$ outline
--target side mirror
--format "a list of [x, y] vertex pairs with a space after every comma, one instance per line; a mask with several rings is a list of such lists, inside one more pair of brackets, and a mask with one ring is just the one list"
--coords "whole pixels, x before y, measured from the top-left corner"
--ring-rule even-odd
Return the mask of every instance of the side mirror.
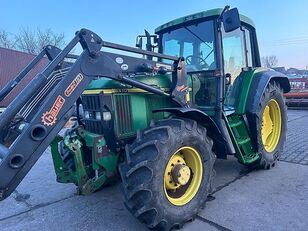
[[225, 32], [231, 32], [239, 28], [241, 25], [239, 13], [237, 8], [232, 8], [232, 9], [225, 11], [222, 16], [222, 19]]

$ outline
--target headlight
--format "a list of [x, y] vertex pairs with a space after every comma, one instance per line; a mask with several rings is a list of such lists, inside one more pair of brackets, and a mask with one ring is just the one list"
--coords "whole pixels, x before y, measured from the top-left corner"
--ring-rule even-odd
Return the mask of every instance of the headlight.
[[82, 104], [79, 104], [78, 109], [78, 113], [80, 118], [84, 118], [85, 114], [84, 116], [85, 112], [84, 114], [84, 109]]
[[103, 120], [106, 121], [110, 121], [111, 119], [111, 112], [103, 112]]
[[97, 120], [101, 120], [101, 113], [99, 112], [95, 112], [95, 119]]
[[90, 115], [89, 111], [84, 111], [84, 115], [85, 119], [90, 119]]

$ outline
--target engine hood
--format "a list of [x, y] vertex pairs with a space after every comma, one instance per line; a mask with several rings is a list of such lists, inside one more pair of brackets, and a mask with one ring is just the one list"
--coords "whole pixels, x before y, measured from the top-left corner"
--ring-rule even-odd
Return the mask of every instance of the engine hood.
[[[106, 78], [99, 78], [90, 82], [84, 93], [90, 94], [89, 93], [93, 92], [93, 94], [98, 93], [100, 93], [100, 90], [115, 90], [120, 89], [118, 90], [129, 89], [138, 89], [129, 85], [121, 83], [121, 82], [113, 80]], [[148, 84], [152, 86], [156, 86], [162, 89], [169, 89], [171, 85], [171, 75], [154, 75], [156, 76], [150, 75], [140, 75], [132, 77], [133, 78], [144, 83]]]

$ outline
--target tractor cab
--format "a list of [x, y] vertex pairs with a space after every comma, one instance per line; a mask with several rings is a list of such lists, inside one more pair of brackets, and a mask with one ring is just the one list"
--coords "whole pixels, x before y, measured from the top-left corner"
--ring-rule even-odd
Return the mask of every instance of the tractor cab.
[[[240, 82], [238, 78], [244, 72], [260, 65], [260, 61], [254, 24], [249, 18], [239, 14], [236, 8], [230, 10], [225, 8], [206, 11], [180, 18], [167, 23], [157, 28], [155, 32], [158, 36], [158, 44], [159, 52], [169, 55], [180, 57], [184, 57], [187, 65], [187, 71], [192, 83], [192, 102], [194, 106], [210, 113], [220, 100], [219, 95], [223, 94], [225, 99], [225, 109], [234, 109], [237, 105], [236, 101], [239, 95]], [[223, 76], [222, 81], [219, 80], [218, 76]]]

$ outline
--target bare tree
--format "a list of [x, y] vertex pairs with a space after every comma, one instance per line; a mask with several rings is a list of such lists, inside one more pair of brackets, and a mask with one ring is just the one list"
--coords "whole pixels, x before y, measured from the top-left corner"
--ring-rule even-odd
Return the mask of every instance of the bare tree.
[[65, 45], [64, 36], [63, 32], [59, 34], [55, 33], [50, 29], [43, 30], [39, 29], [35, 30], [32, 30], [28, 28], [22, 27], [17, 35], [13, 35], [2, 29], [0, 29], [0, 47], [15, 49], [32, 54], [37, 54], [42, 50], [44, 46], [48, 45], [52, 45], [56, 46], [60, 48]]
[[63, 47], [65, 43], [64, 38], [64, 34], [62, 33], [58, 34], [54, 33], [51, 29], [48, 29], [44, 31], [40, 29], [38, 29], [35, 31], [28, 28], [21, 28], [21, 29], [18, 35], [15, 35], [16, 47], [17, 49], [28, 53], [35, 54], [39, 53], [43, 48], [44, 46], [49, 45], [53, 45], [59, 47]]
[[62, 33], [58, 34], [54, 33], [50, 28], [44, 31], [37, 29], [37, 42], [39, 50], [41, 50], [44, 46], [49, 45], [53, 45], [57, 47], [63, 47], [65, 44], [64, 38], [64, 34]]
[[274, 55], [270, 55], [272, 56], [266, 56], [262, 57], [262, 66], [264, 67], [271, 68], [277, 66], [278, 62], [278, 58]]
[[0, 47], [9, 48], [14, 48], [15, 43], [12, 38], [10, 34], [6, 31], [4, 30], [0, 30]]
[[17, 35], [15, 35], [16, 47], [18, 50], [26, 52], [32, 54], [36, 54], [37, 52], [37, 46], [36, 37], [34, 32], [28, 28], [21, 28], [19, 34]]

